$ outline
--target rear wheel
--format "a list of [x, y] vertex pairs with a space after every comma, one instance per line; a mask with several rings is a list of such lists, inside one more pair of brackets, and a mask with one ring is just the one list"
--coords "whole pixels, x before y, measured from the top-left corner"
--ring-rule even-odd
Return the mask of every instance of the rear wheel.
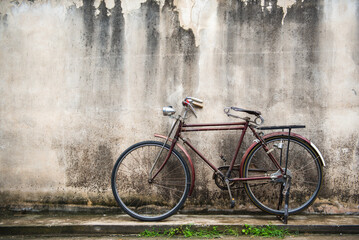
[[[291, 185], [289, 195], [289, 214], [293, 214], [302, 211], [308, 207], [313, 203], [317, 196], [321, 187], [322, 181], [322, 166], [319, 160], [319, 154], [306, 141], [292, 135], [290, 138], [288, 163], [287, 168], [287, 173], [291, 178]], [[284, 215], [284, 198], [282, 194], [284, 185], [282, 181], [265, 179], [265, 180], [246, 181], [245, 185], [245, 189], [252, 202], [259, 208], [266, 212], [277, 215]], [[245, 178], [281, 175], [280, 171], [278, 170], [270, 159], [259, 142], [251, 150], [244, 162], [243, 175]], [[288, 136], [282, 135], [278, 135], [265, 140], [269, 150], [280, 164], [283, 169], [285, 169], [285, 159], [288, 143]]]
[[165, 159], [170, 148], [168, 145], [165, 145], [160, 155], [156, 164], [155, 161], [164, 143], [152, 141], [147, 141], [138, 143], [128, 148], [118, 159], [113, 169], [111, 183], [114, 196], [119, 205], [126, 213], [135, 218], [144, 221], [158, 221], [166, 218], [177, 212], [184, 203], [187, 197], [190, 186], [190, 177], [187, 165], [179, 153], [174, 149], [169, 159], [157, 176], [151, 182], [149, 175], [154, 164], [153, 175], [158, 171]]

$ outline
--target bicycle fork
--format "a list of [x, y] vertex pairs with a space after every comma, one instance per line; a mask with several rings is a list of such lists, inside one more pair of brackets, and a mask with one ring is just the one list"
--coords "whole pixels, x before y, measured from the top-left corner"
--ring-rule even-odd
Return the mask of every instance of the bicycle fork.
[[[178, 117], [174, 123], [173, 123], [168, 135], [165, 141], [162, 146], [162, 147], [157, 155], [157, 156], [153, 164], [149, 173], [148, 180], [150, 182], [154, 181], [153, 180], [162, 169], [165, 164], [168, 160], [172, 152], [173, 148], [172, 146], [168, 153], [166, 159], [160, 168], [160, 171], [159, 169], [153, 178], [152, 175], [155, 167], [156, 166], [161, 155], [163, 151], [164, 147], [167, 143], [173, 131], [179, 120], [179, 118]], [[175, 145], [175, 141], [174, 143], [171, 145]]]

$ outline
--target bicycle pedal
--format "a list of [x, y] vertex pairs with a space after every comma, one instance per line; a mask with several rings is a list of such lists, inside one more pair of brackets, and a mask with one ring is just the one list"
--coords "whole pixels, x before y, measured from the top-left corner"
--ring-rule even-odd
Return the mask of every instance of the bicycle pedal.
[[234, 208], [235, 204], [235, 200], [233, 197], [230, 203], [230, 208]]

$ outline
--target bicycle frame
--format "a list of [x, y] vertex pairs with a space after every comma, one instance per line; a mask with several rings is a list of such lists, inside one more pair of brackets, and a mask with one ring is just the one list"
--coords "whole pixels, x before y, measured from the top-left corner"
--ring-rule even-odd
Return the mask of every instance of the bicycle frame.
[[[190, 156], [185, 149], [185, 148], [178, 144], [178, 139], [181, 139], [185, 145], [186, 145], [196, 153], [215, 173], [220, 175], [224, 179], [226, 178], [230, 181], [247, 181], [268, 179], [269, 180], [275, 180], [276, 178], [280, 178], [285, 172], [275, 158], [271, 153], [267, 147], [264, 140], [259, 136], [252, 125], [248, 121], [228, 123], [218, 123], [196, 124], [186, 124], [182, 121], [179, 121], [177, 129], [173, 139], [168, 138], [168, 141], [172, 142], [170, 149], [167, 155], [165, 160], [155, 174], [153, 175], [152, 180], [154, 179], [163, 168], [167, 162], [173, 150], [176, 145], [184, 152], [190, 164], [192, 175], [191, 187], [189, 193], [190, 197], [194, 188], [195, 178], [195, 171], [194, 166], [192, 160]], [[189, 142], [181, 137], [181, 133], [190, 132], [215, 131], [228, 131], [230, 130], [241, 130], [242, 132], [234, 155], [230, 163], [229, 169], [227, 172], [226, 176], [215, 166], [198, 150]], [[249, 127], [253, 134], [256, 138], [262, 145], [268, 156], [276, 167], [282, 174], [282, 175], [278, 175], [274, 178], [273, 176], [259, 177], [243, 178], [242, 173], [244, 162], [244, 158], [242, 159], [240, 167], [240, 178], [229, 178], [235, 164], [238, 154], [243, 142], [244, 137]], [[155, 134], [155, 136], [160, 138], [167, 139], [167, 137], [161, 135]]]

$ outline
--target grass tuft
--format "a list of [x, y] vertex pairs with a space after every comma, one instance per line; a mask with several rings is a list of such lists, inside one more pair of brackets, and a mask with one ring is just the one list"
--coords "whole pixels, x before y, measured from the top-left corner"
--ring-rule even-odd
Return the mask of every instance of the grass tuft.
[[245, 224], [245, 228], [243, 229], [242, 230], [242, 234], [247, 235], [257, 236], [266, 237], [272, 237], [283, 238], [286, 236], [290, 235], [290, 232], [286, 229], [278, 228], [277, 226], [269, 224], [263, 227], [258, 227], [260, 228], [255, 227]]
[[213, 238], [217, 238], [223, 236], [236, 236], [245, 235], [263, 237], [272, 237], [283, 238], [286, 236], [290, 235], [290, 232], [286, 229], [279, 228], [276, 226], [269, 224], [265, 226], [261, 227], [255, 227], [245, 224], [244, 228], [240, 230], [239, 229], [226, 226], [219, 229], [218, 225], [211, 228], [199, 228], [201, 229], [196, 228], [192, 225], [186, 225], [174, 228], [159, 230], [154, 229], [150, 230], [146, 230], [139, 234], [142, 237], [167, 237], [182, 236], [187, 238], [194, 237]]

